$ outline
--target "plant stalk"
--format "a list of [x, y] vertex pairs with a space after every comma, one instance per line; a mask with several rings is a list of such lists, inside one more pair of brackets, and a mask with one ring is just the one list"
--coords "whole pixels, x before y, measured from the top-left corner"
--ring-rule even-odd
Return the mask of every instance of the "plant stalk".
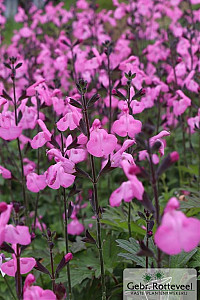
[[54, 267], [53, 258], [53, 254], [51, 244], [50, 247], [50, 256], [51, 270], [52, 287], [53, 293], [55, 290], [55, 280]]
[[17, 276], [16, 274], [17, 278], [16, 282], [17, 286], [16, 288], [18, 299], [21, 300], [22, 298], [22, 290], [21, 281], [20, 266], [20, 251], [19, 244], [17, 244], [16, 247], [16, 252], [17, 268]]
[[[100, 263], [101, 269], [101, 274], [102, 292], [102, 300], [106, 300], [106, 294], [105, 275], [103, 253], [101, 235], [101, 231], [100, 212], [98, 198], [97, 185], [97, 181], [95, 169], [95, 163], [94, 158], [91, 154], [90, 157], [90, 161], [92, 172], [92, 179], [93, 189], [95, 204], [96, 217], [97, 235], [98, 245], [97, 245], [99, 252]], [[82, 96], [83, 112], [87, 130], [87, 135], [89, 141], [90, 135], [90, 128], [86, 103], [85, 95], [83, 93]]]
[[[67, 210], [68, 206], [68, 197], [66, 197], [66, 191], [64, 187], [63, 186], [63, 190], [64, 208], [64, 227], [65, 241], [66, 253], [69, 253], [68, 233], [68, 228], [67, 230], [68, 222], [68, 214]], [[70, 267], [70, 263], [67, 264], [67, 268], [68, 286], [69, 291], [68, 294], [69, 300], [73, 299], [72, 298], [72, 293], [71, 280]], [[61, 141], [62, 153], [64, 157], [64, 144], [63, 135], [61, 131]]]
[[[25, 181], [24, 171], [23, 158], [20, 146], [20, 143], [19, 138], [17, 138], [17, 142], [19, 155], [21, 168], [21, 175], [22, 191], [24, 203], [25, 209], [25, 220], [27, 224], [28, 216], [28, 209], [29, 211], [28, 204], [28, 199], [26, 198]], [[18, 126], [18, 122], [17, 107], [16, 92], [15, 81], [15, 77], [12, 78], [13, 87], [14, 99], [14, 103], [15, 121], [15, 125]], [[13, 67], [14, 69], [14, 66]]]
[[[155, 202], [156, 214], [156, 222], [157, 228], [159, 227], [160, 223], [160, 209], [158, 196], [157, 183], [152, 159], [152, 155], [149, 143], [148, 144], [148, 148], [149, 158], [151, 174], [151, 183], [154, 195]], [[161, 266], [161, 252], [159, 248], [157, 248], [157, 265], [159, 269]]]

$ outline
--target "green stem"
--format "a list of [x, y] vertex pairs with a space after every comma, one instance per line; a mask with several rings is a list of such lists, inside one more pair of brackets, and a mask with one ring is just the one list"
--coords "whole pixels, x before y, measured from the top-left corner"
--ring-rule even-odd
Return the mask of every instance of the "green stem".
[[[101, 270], [101, 274], [102, 294], [102, 300], [106, 300], [106, 292], [105, 277], [104, 262], [103, 257], [103, 253], [101, 237], [101, 228], [100, 215], [98, 198], [97, 185], [97, 181], [95, 169], [95, 163], [94, 158], [91, 154], [90, 157], [90, 161], [92, 172], [92, 179], [93, 189], [95, 204], [96, 217], [97, 235], [98, 245], [100, 264]], [[87, 109], [86, 104], [86, 100], [84, 94], [82, 94], [83, 113], [86, 125], [87, 131], [87, 136], [89, 141], [90, 135], [90, 127], [89, 122]]]
[[183, 150], [184, 160], [184, 165], [187, 166], [186, 150], [186, 143], [185, 130], [184, 117], [185, 116], [181, 115], [181, 124], [182, 132], [183, 144], [182, 142], [183, 146]]
[[[148, 262], [149, 264], [148, 260], [148, 256], [146, 256], [146, 269], [148, 269]], [[149, 240], [147, 236], [146, 245], [147, 249], [149, 245]]]
[[53, 293], [55, 290], [55, 278], [54, 269], [53, 256], [53, 252], [51, 246], [50, 247], [50, 256], [51, 270], [52, 287]]
[[[66, 197], [66, 191], [64, 187], [63, 186], [63, 190], [64, 208], [64, 225], [65, 241], [66, 253], [69, 253], [68, 233], [68, 228], [67, 230], [68, 222], [68, 215], [67, 211], [68, 203], [68, 197]], [[67, 266], [67, 269], [68, 285], [69, 290], [68, 295], [69, 300], [73, 299], [72, 298], [72, 292], [71, 279], [70, 268], [70, 264], [68, 262]], [[64, 144], [63, 135], [61, 131], [61, 139], [62, 153], [64, 157]]]
[[[21, 175], [22, 191], [24, 203], [25, 209], [26, 221], [27, 223], [28, 217], [28, 201], [26, 197], [25, 182], [24, 170], [23, 159], [22, 153], [21, 151], [19, 138], [17, 138], [17, 142], [19, 155], [21, 168]], [[17, 106], [16, 94], [15, 79], [16, 78], [12, 78], [13, 87], [14, 99], [14, 103], [15, 121], [15, 125], [18, 126]]]
[[[39, 197], [40, 195], [38, 191], [35, 205], [34, 223], [33, 228], [33, 232], [35, 232], [36, 222], [37, 214], [39, 199]], [[40, 151], [38, 147], [37, 152], [37, 173], [39, 176], [40, 168]], [[40, 103], [38, 95], [38, 93], [36, 93], [37, 105], [37, 119], [39, 119], [39, 115]], [[37, 133], [39, 133], [39, 126], [37, 123]]]
[[128, 224], [129, 238], [131, 237], [131, 202], [129, 202], [128, 207]]
[[21, 300], [22, 298], [22, 292], [21, 281], [20, 266], [20, 251], [19, 244], [17, 244], [16, 247], [16, 252], [17, 268], [17, 278], [16, 282], [17, 284], [16, 288], [18, 299]]
[[[150, 164], [151, 176], [151, 183], [154, 195], [155, 202], [156, 214], [156, 222], [157, 228], [159, 227], [160, 223], [160, 209], [158, 196], [157, 183], [155, 175], [155, 173], [152, 158], [152, 154], [151, 152], [150, 145], [148, 145], [149, 160]], [[161, 252], [159, 248], [157, 248], [157, 263], [159, 269], [161, 266]]]

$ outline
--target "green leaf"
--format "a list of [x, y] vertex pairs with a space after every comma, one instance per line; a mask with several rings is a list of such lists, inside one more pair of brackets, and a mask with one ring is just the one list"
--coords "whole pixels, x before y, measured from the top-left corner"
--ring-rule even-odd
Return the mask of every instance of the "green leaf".
[[145, 258], [143, 257], [139, 257], [135, 254], [140, 250], [140, 247], [136, 240], [132, 238], [130, 238], [130, 241], [119, 239], [115, 241], [119, 244], [117, 245], [128, 252], [129, 253], [119, 253], [118, 255], [125, 258], [125, 259], [134, 261], [135, 262], [139, 265], [143, 267], [145, 267]]
[[[107, 220], [102, 219], [101, 222], [101, 223], [109, 225], [115, 230], [119, 230], [120, 229], [124, 231], [124, 232], [128, 232], [128, 226], [127, 222], [116, 221], [114, 222]], [[135, 233], [137, 233], [143, 235], [145, 234], [145, 230], [143, 229], [138, 225], [134, 222], [132, 220], [131, 225], [131, 231]]]
[[[93, 271], [86, 268], [82, 268], [72, 269], [71, 267], [71, 273], [70, 271], [72, 287], [77, 286], [75, 285], [81, 284], [83, 280], [87, 279], [91, 279], [94, 274], [94, 272], [91, 272]], [[61, 277], [60, 275], [58, 279], [56, 279], [56, 283], [60, 283], [60, 282], [64, 283], [67, 282], [67, 278], [66, 274], [63, 274]]]
[[186, 252], [181, 252], [180, 254], [176, 255], [170, 257], [170, 268], [180, 268], [185, 267], [188, 262], [197, 251], [197, 249], [195, 249], [188, 253]]
[[76, 242], [72, 243], [71, 249], [72, 253], [76, 253], [86, 249], [85, 243], [81, 241], [82, 237], [78, 236], [77, 235]]
[[200, 266], [200, 248], [198, 248], [197, 251], [193, 256], [190, 262], [189, 263], [189, 267], [194, 268], [199, 268]]
[[[120, 239], [119, 239], [115, 241], [119, 244], [117, 245], [128, 252], [123, 253], [119, 253], [118, 255], [125, 258], [125, 259], [134, 261], [137, 265], [144, 267], [146, 266], [146, 258], [142, 256], [137, 256], [137, 254], [140, 250], [140, 247], [138, 242], [133, 238], [129, 238], [129, 241]], [[151, 239], [149, 241], [149, 248], [154, 254], [155, 252], [155, 247], [154, 245], [151, 249], [152, 243], [153, 243]], [[149, 257], [149, 268], [151, 265], [153, 261], [154, 265], [156, 264], [155, 258]], [[146, 242], [145, 238], [144, 241], [145, 242]]]
[[198, 166], [196, 165], [189, 165], [188, 167], [182, 166], [177, 167], [180, 168], [178, 169], [185, 173], [191, 173], [189, 174], [198, 176]]

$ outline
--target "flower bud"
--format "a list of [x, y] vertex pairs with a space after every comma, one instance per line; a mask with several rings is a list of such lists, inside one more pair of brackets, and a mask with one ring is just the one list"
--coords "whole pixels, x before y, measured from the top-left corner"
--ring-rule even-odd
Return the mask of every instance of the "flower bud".
[[34, 240], [36, 237], [35, 233], [33, 231], [31, 234], [31, 240]]
[[56, 269], [55, 275], [56, 274], [58, 274], [66, 265], [73, 257], [72, 253], [67, 253], [61, 260]]
[[66, 263], [70, 261], [73, 257], [72, 253], [67, 253], [65, 256], [65, 261]]
[[20, 209], [20, 203], [16, 202], [14, 202], [13, 205], [13, 207], [15, 211], [15, 213], [19, 213]]
[[55, 284], [55, 289], [56, 299], [59, 300], [64, 300], [66, 297], [66, 290], [63, 284], [61, 283], [57, 284]]
[[113, 89], [112, 92], [113, 95], [116, 95], [117, 94], [116, 89]]
[[179, 159], [179, 155], [178, 152], [175, 151], [171, 153], [166, 156], [160, 164], [156, 172], [156, 176], [157, 178], [163, 174], [161, 173], [163, 173], [174, 163]]
[[5, 202], [1, 202], [0, 205], [0, 213], [4, 212], [4, 210], [5, 212], [7, 208], [7, 204]]
[[47, 230], [47, 234], [50, 239], [51, 236], [51, 232], [49, 228]]
[[179, 153], [177, 151], [173, 151], [175, 152], [170, 153], [171, 162], [174, 163], [179, 160]]
[[153, 233], [150, 229], [147, 233], [148, 238], [150, 238], [153, 234]]

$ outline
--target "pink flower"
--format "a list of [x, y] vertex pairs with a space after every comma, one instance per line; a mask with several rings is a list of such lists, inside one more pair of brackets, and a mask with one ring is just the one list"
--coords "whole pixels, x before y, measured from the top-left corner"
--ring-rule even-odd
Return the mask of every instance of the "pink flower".
[[186, 79], [185, 79], [183, 84], [185, 84], [188, 90], [192, 91], [193, 92], [198, 93], [198, 88], [199, 86], [197, 82], [196, 82], [192, 79], [195, 73], [194, 69], [193, 71], [190, 72]]
[[37, 193], [41, 190], [42, 190], [47, 186], [46, 179], [45, 175], [39, 175], [35, 173], [32, 172], [28, 174], [26, 178], [27, 180], [26, 185], [28, 190], [32, 191], [33, 192]]
[[164, 142], [162, 138], [166, 136], [169, 136], [170, 134], [171, 133], [165, 130], [164, 130], [162, 131], [158, 134], [150, 138], [150, 146], [152, 147], [156, 142], [160, 142], [161, 146], [160, 145], [159, 151], [162, 156], [164, 155], [164, 150], [165, 146]]
[[188, 252], [197, 247], [200, 241], [200, 221], [192, 217], [186, 217], [184, 213], [176, 210], [179, 208], [179, 203], [176, 197], [172, 197], [167, 204], [166, 209], [165, 207], [164, 213], [161, 224], [156, 231], [154, 239], [157, 246], [164, 252], [170, 255], [175, 255], [179, 253], [183, 250], [186, 252]]
[[195, 131], [195, 127], [198, 128], [200, 127], [200, 108], [198, 111], [198, 115], [196, 117], [190, 118], [187, 120], [187, 122], [190, 127], [191, 133], [194, 133]]
[[[87, 151], [85, 149], [79, 148], [76, 147], [76, 149], [72, 148], [72, 149], [66, 151], [66, 153], [69, 158], [72, 162], [76, 164], [82, 161], [84, 161], [87, 155]], [[73, 140], [71, 135], [69, 135], [66, 140], [66, 147], [67, 147], [71, 144]]]
[[124, 104], [123, 110], [123, 114], [119, 119], [113, 123], [112, 130], [117, 134], [120, 136], [125, 137], [128, 135], [129, 137], [134, 138], [136, 134], [137, 134], [141, 131], [142, 125], [141, 121], [137, 120], [135, 120], [133, 116], [129, 115], [129, 110], [127, 104]]
[[38, 119], [40, 120], [37, 120], [37, 122], [43, 131], [38, 133], [33, 139], [31, 142], [31, 146], [33, 149], [37, 149], [41, 147], [47, 142], [51, 141], [51, 136], [52, 136], [51, 134], [42, 120]]
[[69, 128], [70, 130], [74, 130], [79, 124], [80, 120], [82, 117], [81, 113], [79, 112], [77, 108], [69, 104], [69, 100], [68, 99], [67, 106], [67, 112], [64, 116], [64, 117], [60, 119], [57, 123], [57, 128], [61, 131], [65, 131]]
[[87, 144], [87, 149], [90, 154], [97, 157], [101, 157], [109, 155], [115, 148], [117, 144], [117, 139], [114, 135], [110, 134], [107, 133], [106, 130], [102, 129], [100, 129], [101, 125], [100, 121], [97, 119], [95, 119], [92, 126], [92, 132], [91, 130], [90, 138]]
[[179, 116], [183, 114], [188, 107], [191, 106], [191, 99], [186, 96], [180, 89], [179, 91], [178, 89], [177, 94], [182, 98], [178, 101], [175, 100], [173, 103], [173, 111], [175, 115], [175, 116]]
[[68, 231], [69, 234], [74, 235], [79, 235], [84, 231], [84, 227], [82, 223], [80, 223], [78, 219], [75, 217], [68, 225], [67, 227]]
[[2, 210], [0, 216], [0, 246], [5, 240], [5, 229], [7, 224], [9, 220], [12, 209], [12, 205], [7, 205], [6, 210], [5, 207], [5, 202], [3, 202], [4, 209], [3, 210], [2, 205], [1, 203], [1, 208]]
[[143, 103], [136, 100], [132, 100], [130, 105], [132, 109], [132, 113], [135, 114], [141, 113], [145, 108], [144, 104]]
[[125, 159], [121, 164], [125, 174], [129, 180], [129, 181], [122, 183], [122, 185], [112, 193], [109, 200], [111, 206], [120, 206], [122, 200], [123, 198], [125, 202], [131, 202], [133, 198], [137, 198], [138, 200], [142, 200], [144, 189], [143, 185], [137, 178], [135, 174], [137, 169], [138, 168], [134, 165], [130, 165]]
[[[9, 261], [2, 264], [1, 268], [3, 272], [9, 276], [15, 277], [15, 276], [17, 269], [17, 262], [16, 253], [12, 255], [13, 259], [9, 260]], [[25, 274], [31, 271], [34, 267], [36, 263], [36, 260], [33, 258], [29, 258], [25, 257], [27, 258], [20, 258], [20, 274]], [[12, 247], [15, 251], [16, 252], [16, 245], [14, 244]]]
[[24, 175], [27, 176], [27, 175], [35, 170], [36, 166], [35, 162], [31, 161], [27, 158], [25, 158], [23, 159], [24, 165]]
[[27, 88], [26, 93], [27, 96], [34, 96], [36, 92], [36, 89], [35, 88], [40, 84], [46, 81], [44, 80], [46, 79], [41, 79], [39, 80], [35, 83]]
[[[127, 160], [131, 163], [129, 164], [135, 164], [134, 161], [133, 156], [130, 154], [125, 152], [128, 148], [134, 144], [136, 142], [133, 140], [125, 140], [122, 146], [117, 152], [112, 155], [111, 156], [111, 166], [114, 167], [120, 167], [121, 165], [122, 160]], [[106, 160], [103, 164], [103, 166], [105, 166], [107, 162]]]
[[35, 278], [33, 274], [28, 274], [25, 281], [24, 285], [23, 294], [23, 299], [26, 300], [38, 300], [36, 299], [45, 300], [56, 300], [56, 295], [50, 290], [43, 290], [41, 287], [37, 286], [33, 286], [34, 281], [35, 283]]
[[16, 227], [10, 224], [5, 226], [4, 235], [4, 240], [9, 243], [14, 244], [27, 245], [31, 243], [31, 236], [29, 232], [29, 228], [27, 226], [23, 226], [17, 225]]
[[[143, 151], [139, 151], [139, 159], [140, 161], [148, 159], [149, 161], [150, 157], [149, 159], [149, 155], [147, 151], [148, 150], [141, 150]], [[152, 153], [152, 160], [153, 164], [157, 164], [159, 163], [159, 159], [158, 155], [154, 153], [153, 155]]]
[[0, 137], [5, 140], [13, 140], [20, 136], [22, 132], [22, 127], [20, 126], [16, 126], [14, 121], [11, 115], [6, 113], [0, 113]]
[[2, 176], [4, 179], [8, 179], [12, 178], [11, 172], [7, 169], [2, 166], [0, 166], [0, 174], [2, 174]]
[[[74, 180], [75, 180], [75, 176], [71, 174], [66, 173], [64, 169], [64, 168], [68, 166], [63, 166], [61, 162], [58, 162], [57, 164], [50, 166], [46, 172], [45, 173], [46, 178], [46, 182], [49, 187], [53, 189], [59, 189], [61, 185], [62, 186], [66, 188], [73, 184]], [[68, 171], [68, 169], [65, 170]]]

